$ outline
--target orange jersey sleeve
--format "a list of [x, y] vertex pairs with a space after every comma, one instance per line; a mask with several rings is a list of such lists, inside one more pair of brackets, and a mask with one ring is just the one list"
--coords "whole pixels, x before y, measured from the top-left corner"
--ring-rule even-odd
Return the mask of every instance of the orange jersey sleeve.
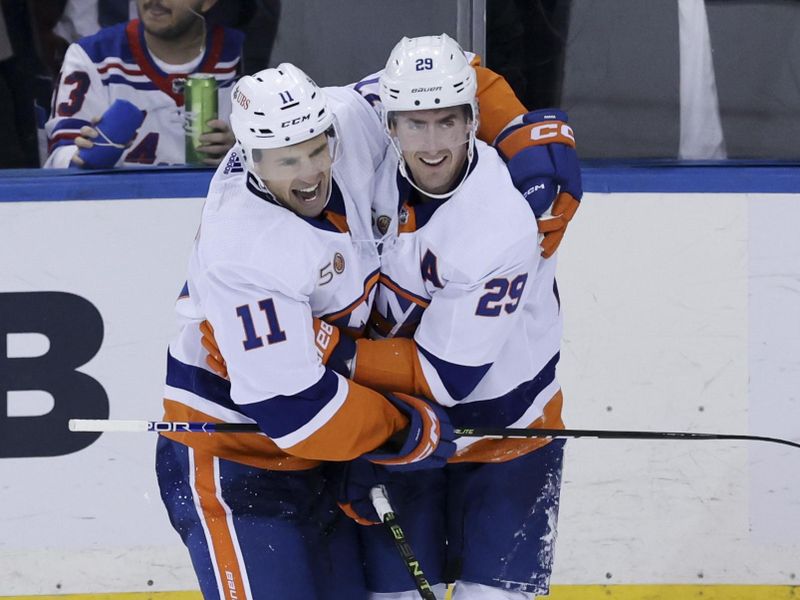
[[526, 108], [517, 98], [511, 87], [502, 76], [487, 68], [480, 66], [480, 58], [476, 56], [471, 64], [475, 68], [477, 80], [477, 93], [480, 109], [480, 125], [477, 134], [479, 139], [491, 145], [503, 129], [515, 118], [527, 112]]
[[434, 398], [421, 367], [415, 342], [407, 337], [379, 340], [370, 340], [362, 339], [357, 341], [357, 350], [353, 380], [375, 389], [423, 396], [429, 399]]
[[282, 447], [286, 452], [294, 456], [310, 459], [337, 461], [351, 460], [376, 449], [384, 443], [395, 433], [405, 428], [409, 420], [382, 395], [366, 387], [350, 381], [346, 400], [336, 413], [320, 428], [297, 443]]

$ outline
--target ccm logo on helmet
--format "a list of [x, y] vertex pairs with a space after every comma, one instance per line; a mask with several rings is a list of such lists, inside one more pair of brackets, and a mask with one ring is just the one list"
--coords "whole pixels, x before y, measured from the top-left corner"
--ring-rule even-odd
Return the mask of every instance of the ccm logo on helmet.
[[280, 127], [284, 128], [293, 125], [295, 125], [305, 121], [310, 120], [310, 113], [305, 115], [288, 121], [283, 122]]
[[575, 140], [572, 128], [567, 124], [559, 122], [547, 122], [532, 127], [530, 136], [532, 140], [539, 140], [551, 138], [560, 136], [559, 134], [569, 139], [574, 143]]
[[245, 110], [249, 108], [250, 100], [242, 93], [238, 87], [236, 87], [233, 92], [233, 98], [241, 107], [245, 109]]

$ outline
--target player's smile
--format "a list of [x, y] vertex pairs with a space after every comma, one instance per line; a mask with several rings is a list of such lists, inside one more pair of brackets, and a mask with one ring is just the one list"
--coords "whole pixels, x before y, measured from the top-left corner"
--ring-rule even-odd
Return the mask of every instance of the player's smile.
[[417, 157], [422, 163], [428, 167], [435, 168], [442, 166], [446, 159], [448, 158], [449, 152], [447, 152], [440, 155], [437, 155], [433, 157], [429, 155], [422, 155], [422, 153], [418, 153]]
[[319, 198], [326, 198], [326, 182], [324, 176], [320, 176], [320, 179], [314, 184], [300, 184], [300, 187], [293, 187], [292, 192], [293, 194], [299, 202], [305, 205], [313, 205]]

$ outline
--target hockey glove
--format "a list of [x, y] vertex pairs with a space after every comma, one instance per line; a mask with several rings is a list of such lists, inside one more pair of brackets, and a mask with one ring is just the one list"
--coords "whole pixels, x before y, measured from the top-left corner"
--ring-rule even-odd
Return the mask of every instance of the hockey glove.
[[[314, 317], [313, 322], [316, 349], [322, 363], [329, 368], [346, 377], [350, 377], [351, 368], [356, 349], [355, 341], [348, 336], [341, 334], [338, 328]], [[200, 325], [200, 330], [202, 335], [201, 343], [207, 352], [206, 361], [207, 365], [219, 376], [228, 379], [228, 374], [226, 362], [222, 356], [215, 338], [213, 328], [208, 321], [204, 320]]]
[[339, 480], [338, 503], [342, 511], [349, 517], [362, 525], [374, 525], [380, 523], [380, 519], [370, 499], [370, 491], [374, 486], [388, 482], [389, 474], [384, 467], [372, 463], [363, 459], [358, 459], [342, 465], [337, 475]]
[[456, 450], [453, 428], [443, 407], [420, 398], [400, 393], [389, 393], [384, 396], [409, 419], [409, 426], [401, 431], [385, 444], [374, 451], [361, 457], [373, 463], [384, 466], [391, 471], [408, 471], [443, 467]]
[[567, 123], [568, 118], [565, 112], [554, 109], [545, 109], [528, 113], [501, 133], [495, 143], [497, 149], [506, 162], [514, 184], [527, 200], [539, 223], [539, 230], [543, 235], [542, 256], [548, 258], [554, 253], [562, 239], [567, 225], [577, 209], [582, 195], [581, 173], [572, 130]]

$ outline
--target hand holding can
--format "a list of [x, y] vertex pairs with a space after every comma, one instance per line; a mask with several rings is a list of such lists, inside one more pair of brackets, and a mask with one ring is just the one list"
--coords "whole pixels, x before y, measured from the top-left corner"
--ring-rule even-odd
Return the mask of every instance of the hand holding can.
[[188, 77], [184, 91], [185, 101], [185, 139], [186, 163], [193, 165], [203, 165], [206, 155], [198, 149], [204, 144], [199, 137], [215, 130], [208, 122], [218, 119], [218, 93], [216, 80], [212, 74], [193, 74]]

